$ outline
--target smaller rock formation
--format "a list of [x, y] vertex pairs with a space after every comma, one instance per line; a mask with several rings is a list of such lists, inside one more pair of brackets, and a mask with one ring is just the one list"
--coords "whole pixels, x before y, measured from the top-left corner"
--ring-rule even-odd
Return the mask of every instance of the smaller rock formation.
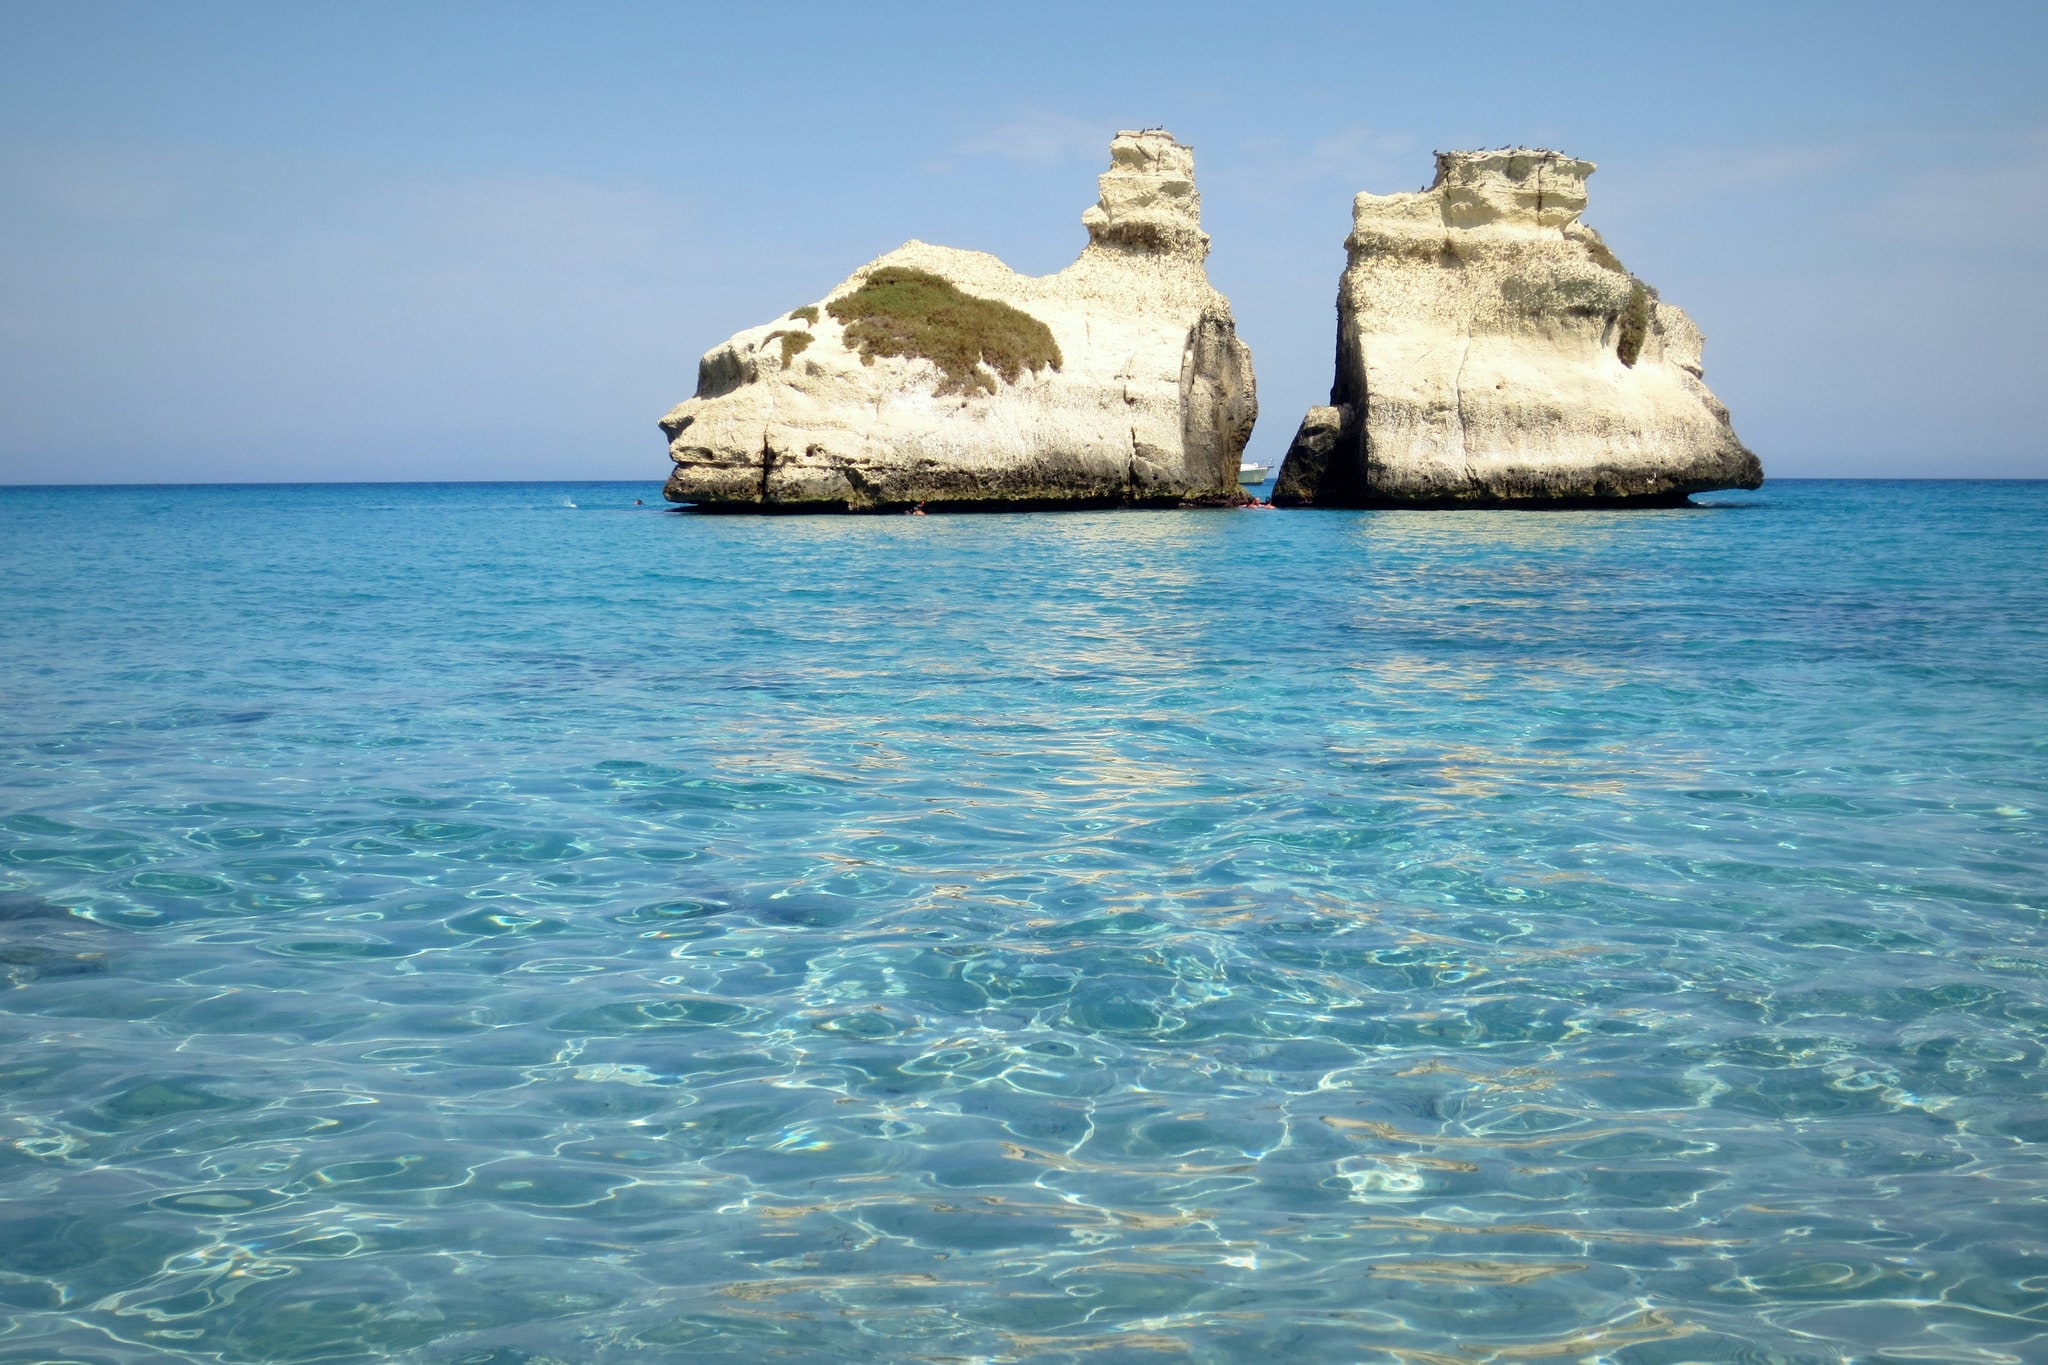
[[921, 504], [942, 507], [1235, 504], [1245, 500], [1236, 475], [1257, 408], [1249, 349], [1237, 338], [1228, 301], [1208, 283], [1192, 152], [1161, 129], [1117, 134], [1097, 204], [1082, 216], [1090, 238], [1074, 265], [1047, 277], [1023, 277], [990, 255], [912, 242], [860, 268], [818, 302], [740, 334], [703, 356], [696, 394], [662, 419], [674, 466], [663, 496], [710, 510], [891, 510]]
[[1727, 411], [1702, 382], [1702, 335], [1687, 316], [1626, 270], [1593, 229], [1578, 223], [1593, 165], [1549, 150], [1438, 153], [1435, 183], [1422, 193], [1356, 196], [1340, 291], [1336, 374], [1330, 406], [1310, 409], [1286, 456], [1272, 498], [1277, 505], [1410, 506], [1673, 503], [1696, 491], [1760, 485], [1762, 466], [1732, 431]]

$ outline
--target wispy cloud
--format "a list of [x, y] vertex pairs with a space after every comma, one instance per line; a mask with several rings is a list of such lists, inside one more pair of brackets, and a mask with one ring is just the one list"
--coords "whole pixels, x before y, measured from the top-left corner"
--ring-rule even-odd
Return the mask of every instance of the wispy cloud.
[[1426, 178], [1428, 162], [1417, 155], [1417, 139], [1411, 134], [1355, 125], [1305, 144], [1285, 139], [1248, 139], [1239, 141], [1215, 176], [1218, 186], [1268, 197], [1307, 186], [1340, 189], [1344, 198], [1361, 189], [1391, 190], [1420, 173]]
[[0, 146], [0, 203], [12, 214], [51, 215], [82, 224], [137, 224], [160, 220], [174, 211], [178, 202], [177, 185], [162, 169], [138, 164], [114, 165], [104, 156], [45, 146], [12, 143]]
[[564, 176], [514, 173], [444, 179], [371, 173], [355, 163], [148, 146], [44, 145], [0, 145], [0, 208], [22, 238], [50, 245], [91, 239], [161, 264], [175, 258], [227, 258], [242, 267], [299, 254], [379, 252], [418, 261], [436, 259], [469, 267], [503, 267], [510, 280], [524, 279], [541, 267], [588, 276], [594, 268], [649, 257], [683, 235], [692, 216], [687, 202], [642, 183], [601, 183]]
[[2041, 223], [2048, 218], [2048, 130], [2030, 130], [1974, 143], [1966, 153], [1951, 158], [1966, 164], [1934, 165], [1897, 175], [1888, 191], [1852, 217], [1851, 226], [1872, 236], [1964, 246], [2041, 248], [2044, 244]]
[[1594, 193], [1604, 208], [1624, 207], [1633, 212], [1660, 213], [1732, 194], [1748, 194], [1834, 173], [1868, 157], [1873, 150], [1857, 143], [1794, 144], [1734, 149], [1675, 149], [1643, 163], [1628, 165], [1625, 176], [1597, 181]]
[[1365, 176], [1376, 176], [1390, 169], [1392, 163], [1406, 164], [1416, 148], [1416, 139], [1410, 134], [1378, 130], [1364, 126], [1354, 126], [1315, 141], [1304, 154], [1285, 167], [1287, 174], [1296, 182], [1341, 178], [1356, 179]]
[[[12, 249], [0, 255], [0, 365], [10, 397], [0, 414], [0, 478], [35, 451], [95, 440], [81, 417], [115, 394], [150, 410], [161, 439], [186, 451], [297, 444], [306, 412], [347, 413], [312, 444], [394, 450], [416, 432], [462, 430], [466, 413], [499, 412], [508, 426], [568, 430], [636, 383], [631, 407], [655, 407], [664, 370], [682, 385], [687, 318], [725, 287], [717, 272], [693, 266], [708, 239], [691, 201], [661, 186], [516, 172], [449, 179], [384, 172], [343, 161], [158, 146], [14, 145], [0, 145], [0, 214]], [[102, 470], [126, 469], [126, 455], [108, 454]]]
[[1048, 164], [1077, 159], [1100, 160], [1115, 130], [1106, 124], [1048, 111], [1027, 111], [1023, 116], [960, 142], [958, 151], [965, 156], [994, 156], [1025, 163]]
[[1627, 167], [1625, 174], [1595, 187], [1601, 211], [1649, 218], [1679, 214], [1712, 200], [1753, 199], [1806, 186], [1827, 202], [1815, 206], [1815, 220], [1864, 239], [2006, 248], [2044, 245], [2039, 223], [2048, 216], [2048, 129], [2022, 129], [1964, 139], [1953, 135], [1932, 135], [1906, 140], [1768, 146], [1748, 149], [1679, 149]]

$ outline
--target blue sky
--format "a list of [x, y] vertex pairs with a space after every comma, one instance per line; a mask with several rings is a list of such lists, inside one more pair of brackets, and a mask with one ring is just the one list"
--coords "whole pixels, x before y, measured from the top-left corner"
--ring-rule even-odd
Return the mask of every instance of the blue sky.
[[1195, 147], [1215, 283], [1229, 295], [1256, 361], [1263, 410], [1252, 451], [1274, 458], [1330, 381], [1335, 293], [1352, 194], [1417, 188], [1429, 179], [1432, 149], [1527, 142], [1598, 161], [1587, 215], [1629, 267], [1693, 314], [1708, 336], [1707, 375], [1774, 476], [2048, 476], [2048, 5], [1158, 5], [118, 4], [11, 0], [0, 12], [0, 482], [664, 477], [658, 416], [693, 387], [696, 357], [731, 333], [816, 298], [864, 262], [912, 237], [990, 251], [1035, 274], [1072, 260], [1114, 129], [1162, 124]]

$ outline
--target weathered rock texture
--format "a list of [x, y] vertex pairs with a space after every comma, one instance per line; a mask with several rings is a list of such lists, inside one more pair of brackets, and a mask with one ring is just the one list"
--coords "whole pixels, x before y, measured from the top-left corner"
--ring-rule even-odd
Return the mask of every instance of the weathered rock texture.
[[1438, 153], [1435, 183], [1419, 193], [1357, 196], [1340, 291], [1336, 375], [1330, 407], [1311, 408], [1283, 463], [1272, 500], [1280, 505], [1508, 505], [1682, 501], [1692, 491], [1760, 485], [1762, 466], [1732, 431], [1726, 410], [1702, 382], [1702, 336], [1690, 319], [1625, 270], [1596, 232], [1578, 222], [1593, 165], [1548, 150]]
[[819, 302], [733, 337], [702, 358], [696, 394], [662, 419], [675, 466], [664, 497], [710, 509], [885, 510], [923, 503], [936, 507], [1238, 503], [1237, 470], [1257, 410], [1250, 352], [1236, 336], [1229, 302], [1209, 284], [1191, 151], [1160, 130], [1117, 134], [1097, 204], [1082, 216], [1090, 239], [1075, 264], [1046, 277], [1021, 276], [990, 255], [912, 242], [862, 267]]

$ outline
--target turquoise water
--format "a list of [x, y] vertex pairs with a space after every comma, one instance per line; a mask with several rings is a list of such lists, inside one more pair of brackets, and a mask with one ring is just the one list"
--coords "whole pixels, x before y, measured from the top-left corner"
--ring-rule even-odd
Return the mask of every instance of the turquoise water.
[[8, 605], [0, 757], [0, 1359], [95, 1362], [1186, 1361], [2016, 1361], [2048, 1359], [2048, 846], [2048, 484], [1775, 484], [1691, 511], [1554, 513], [1220, 512], [777, 519], [674, 515], [639, 484], [0, 490], [0, 600]]

